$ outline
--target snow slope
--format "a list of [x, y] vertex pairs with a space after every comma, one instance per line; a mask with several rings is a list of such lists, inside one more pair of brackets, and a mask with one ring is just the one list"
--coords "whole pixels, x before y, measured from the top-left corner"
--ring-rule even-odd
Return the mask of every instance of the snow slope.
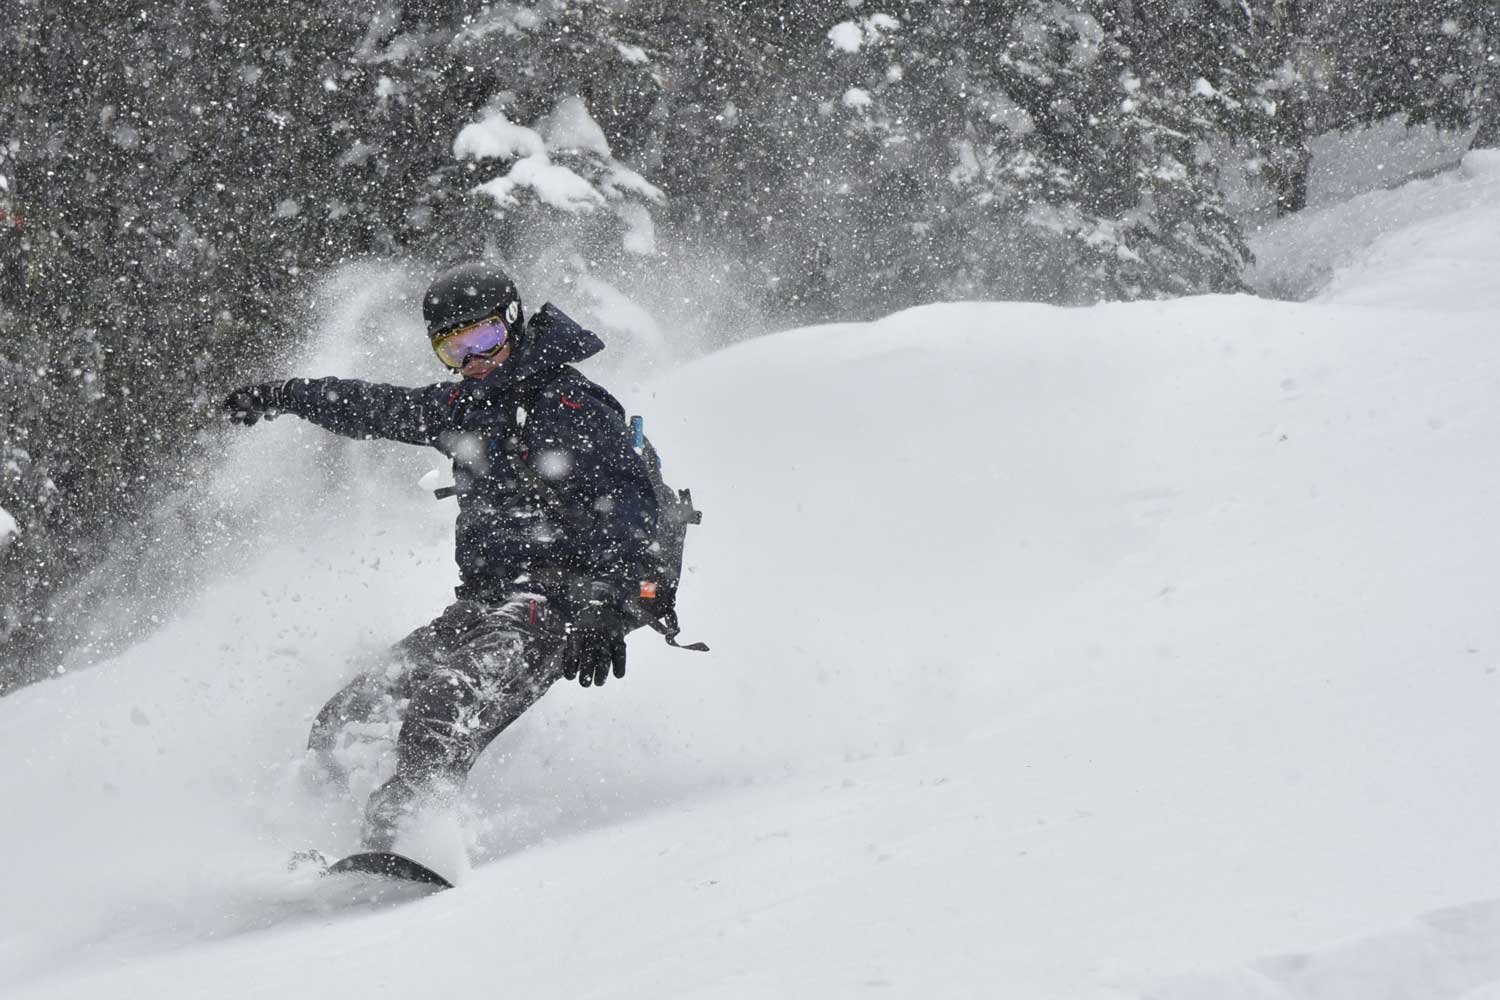
[[[116, 658], [0, 700], [0, 845], [13, 863], [0, 913], [0, 992], [9, 997], [227, 997], [355, 995], [1316, 998], [1500, 996], [1500, 807], [1491, 766], [1500, 753], [1500, 538], [1490, 527], [1500, 496], [1500, 314], [1481, 275], [1458, 304], [1428, 260], [1500, 254], [1500, 228], [1469, 225], [1494, 207], [1494, 155], [1470, 157], [1469, 201], [1380, 238], [1338, 272], [1328, 299], [1304, 304], [1220, 297], [1066, 310], [1033, 305], [951, 304], [758, 339], [657, 378], [622, 382], [670, 465], [708, 514], [691, 540], [685, 630], [715, 646], [705, 657], [633, 639], [630, 677], [599, 692], [560, 686], [493, 747], [474, 774], [460, 833], [437, 826], [426, 845], [460, 882], [457, 890], [391, 908], [340, 907], [280, 867], [292, 848], [352, 846], [354, 804], [310, 800], [294, 778], [297, 749], [312, 712], [366, 654], [438, 611], [451, 582], [450, 511], [415, 486], [434, 461], [414, 448], [338, 441], [289, 419], [227, 438], [218, 473], [193, 500], [217, 530], [178, 543], [217, 568], [152, 636]], [[303, 371], [426, 378], [410, 329], [365, 358], [357, 318], [329, 331]]]
[[1500, 308], [1500, 282], [1494, 279], [1500, 264], [1500, 245], [1493, 236], [1500, 227], [1500, 171], [1493, 151], [1471, 153], [1455, 170], [1410, 183], [1395, 191], [1375, 191], [1268, 223], [1249, 239], [1257, 259], [1247, 279], [1261, 293], [1296, 299], [1318, 296], [1325, 300], [1438, 309]]

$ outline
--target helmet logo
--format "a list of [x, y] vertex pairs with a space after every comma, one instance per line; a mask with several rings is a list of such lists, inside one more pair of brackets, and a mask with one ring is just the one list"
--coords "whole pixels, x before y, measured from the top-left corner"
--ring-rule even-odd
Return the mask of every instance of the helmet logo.
[[513, 299], [506, 308], [505, 318], [507, 325], [514, 324], [519, 316], [519, 303]]

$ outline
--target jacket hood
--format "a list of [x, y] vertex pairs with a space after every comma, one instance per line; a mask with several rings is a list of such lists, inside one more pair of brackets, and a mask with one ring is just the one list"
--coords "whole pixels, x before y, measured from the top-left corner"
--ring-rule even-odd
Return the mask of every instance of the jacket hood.
[[582, 327], [551, 303], [546, 303], [527, 323], [516, 352], [489, 379], [507, 382], [519, 381], [537, 373], [584, 360], [601, 352], [605, 345], [595, 334]]

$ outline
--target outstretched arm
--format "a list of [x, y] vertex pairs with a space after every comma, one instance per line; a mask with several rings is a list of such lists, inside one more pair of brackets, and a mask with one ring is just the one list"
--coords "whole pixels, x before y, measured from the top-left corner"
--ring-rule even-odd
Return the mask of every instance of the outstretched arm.
[[453, 416], [445, 400], [449, 388], [439, 385], [411, 388], [351, 379], [324, 378], [291, 380], [241, 388], [230, 395], [223, 405], [234, 421], [252, 424], [261, 417], [273, 417], [282, 411], [295, 414], [335, 433], [354, 438], [381, 438], [428, 446], [436, 442], [438, 435], [453, 428]]
[[323, 378], [314, 380], [292, 379], [284, 386], [285, 409], [335, 433], [356, 438], [381, 438], [422, 445], [433, 444], [440, 433], [452, 429], [452, 416], [445, 400], [447, 387], [437, 386], [410, 388], [351, 379]]

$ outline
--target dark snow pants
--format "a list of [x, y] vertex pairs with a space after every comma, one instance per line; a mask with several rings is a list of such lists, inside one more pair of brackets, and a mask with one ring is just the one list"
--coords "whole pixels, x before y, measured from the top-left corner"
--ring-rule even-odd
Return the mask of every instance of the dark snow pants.
[[543, 598], [521, 593], [499, 606], [460, 599], [432, 622], [412, 632], [392, 648], [395, 665], [361, 674], [327, 702], [314, 721], [308, 744], [330, 774], [339, 774], [334, 751], [353, 724], [400, 721], [395, 774], [371, 795], [365, 814], [365, 848], [372, 850], [390, 850], [400, 820], [418, 799], [445, 783], [460, 784], [487, 745], [541, 697], [562, 672], [563, 630]]

